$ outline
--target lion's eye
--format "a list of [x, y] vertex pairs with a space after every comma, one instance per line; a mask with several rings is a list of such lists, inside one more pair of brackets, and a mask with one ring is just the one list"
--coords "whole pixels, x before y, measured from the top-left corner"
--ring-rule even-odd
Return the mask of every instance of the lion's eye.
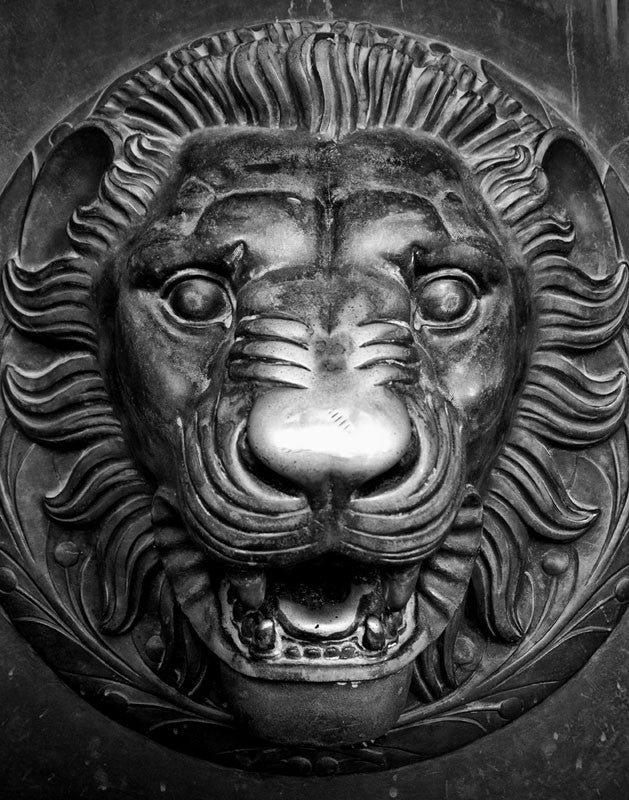
[[223, 286], [209, 277], [196, 275], [175, 282], [166, 288], [164, 298], [173, 314], [179, 319], [189, 323], [199, 325], [217, 323], [229, 325], [232, 314], [232, 304], [228, 293]]
[[450, 328], [459, 327], [470, 319], [477, 305], [478, 299], [478, 288], [471, 278], [463, 273], [457, 272], [441, 273], [427, 277], [419, 286], [416, 295], [416, 326], [419, 327], [423, 324], [435, 327]]

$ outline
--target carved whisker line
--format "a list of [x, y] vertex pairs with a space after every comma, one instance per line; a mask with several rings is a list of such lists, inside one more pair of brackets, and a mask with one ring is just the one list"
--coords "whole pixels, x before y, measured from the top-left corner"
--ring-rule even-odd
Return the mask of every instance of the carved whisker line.
[[378, 357], [371, 359], [369, 359], [355, 366], [355, 369], [360, 370], [368, 370], [380, 366], [392, 366], [396, 367], [403, 372], [406, 371], [410, 371], [419, 364], [418, 360], [409, 353], [408, 356], [408, 360], [400, 358], [388, 357]]
[[[300, 390], [309, 388], [307, 384], [298, 380], [299, 375], [291, 375], [292, 365], [265, 363], [258, 359], [237, 359], [229, 363], [229, 374], [231, 379], [235, 381], [247, 381], [275, 386], [281, 386]], [[284, 370], [288, 374], [283, 374]], [[308, 372], [311, 370], [303, 370]]]
[[239, 345], [240, 343], [251, 342], [276, 343], [293, 345], [303, 350], [309, 350], [309, 346], [308, 343], [286, 336], [257, 333], [255, 334], [237, 334], [234, 339], [234, 345]]
[[[295, 341], [290, 337], [277, 336], [269, 332], [262, 334], [250, 332], [236, 337], [229, 356], [228, 367], [232, 378], [242, 380], [254, 380], [281, 385], [289, 385], [296, 388], [305, 388], [306, 384], [300, 378], [300, 373], [312, 373], [312, 367], [304, 361], [309, 351], [308, 343]], [[294, 369], [297, 373], [293, 374]]]
[[243, 339], [266, 341], [285, 341], [301, 348], [308, 348], [310, 339], [313, 333], [312, 327], [308, 324], [304, 323], [289, 316], [266, 316], [258, 315], [254, 317], [246, 317], [240, 320], [236, 329], [235, 336], [236, 340]]
[[[360, 371], [369, 370], [374, 373], [374, 385], [384, 385], [398, 383], [409, 383], [414, 382], [419, 361], [411, 342], [404, 340], [395, 340], [377, 339], [359, 345], [355, 363], [352, 364], [353, 368]], [[369, 349], [378, 347], [377, 355], [372, 355]]]
[[284, 312], [275, 311], [271, 312], [260, 312], [241, 317], [238, 325], [245, 326], [268, 323], [278, 322], [283, 325], [286, 322], [292, 322], [311, 333], [313, 329], [310, 324], [295, 316]]
[[409, 331], [409, 335], [396, 337], [394, 335], [388, 336], [384, 336], [364, 342], [359, 345], [359, 349], [375, 346], [390, 346], [404, 348], [410, 348], [414, 343]]
[[412, 340], [412, 332], [411, 325], [403, 320], [384, 317], [386, 318], [377, 318], [360, 321], [356, 326], [360, 328], [367, 328], [379, 326], [384, 326], [387, 328], [400, 329], [407, 334], [410, 340]]
[[[258, 363], [271, 366], [276, 365], [276, 366], [289, 367], [308, 372], [312, 372], [311, 366], [298, 362], [288, 357], [274, 356], [255, 352], [255, 347], [251, 347], [254, 352], [247, 352], [246, 345], [235, 345], [230, 354], [229, 363], [242, 365]], [[253, 341], [248, 343], [254, 345]]]

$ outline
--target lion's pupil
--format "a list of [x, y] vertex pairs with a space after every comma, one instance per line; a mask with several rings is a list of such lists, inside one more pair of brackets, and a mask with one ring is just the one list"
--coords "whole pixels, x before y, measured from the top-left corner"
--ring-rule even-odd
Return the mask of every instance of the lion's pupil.
[[473, 299], [472, 291], [463, 281], [453, 278], [431, 280], [422, 290], [418, 303], [420, 313], [425, 322], [451, 322], [460, 318], [468, 311]]
[[173, 311], [180, 317], [186, 320], [200, 322], [224, 319], [229, 310], [229, 301], [223, 289], [215, 282], [204, 278], [198, 277], [182, 281], [173, 288], [168, 298]]

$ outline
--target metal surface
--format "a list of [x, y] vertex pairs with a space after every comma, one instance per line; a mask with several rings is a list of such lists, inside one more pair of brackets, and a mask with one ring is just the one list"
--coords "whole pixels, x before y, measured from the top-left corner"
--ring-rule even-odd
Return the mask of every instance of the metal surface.
[[[38, 173], [28, 204], [28, 163], [5, 194], [5, 308], [14, 331], [5, 342], [4, 396], [11, 422], [4, 430], [5, 563], [1, 575], [5, 603], [16, 624], [61, 675], [110, 715], [182, 749], [238, 770], [231, 793], [265, 791], [243, 768], [306, 776], [383, 770], [381, 785], [395, 798], [404, 762], [441, 756], [428, 764], [446, 768], [446, 754], [522, 714], [569, 678], [604, 640], [629, 600], [624, 543], [627, 457], [624, 436], [626, 269], [621, 259], [627, 193], [600, 150], [584, 144], [551, 104], [476, 55], [420, 39], [409, 58], [405, 41], [381, 28], [300, 28], [291, 22], [285, 45], [249, 45], [247, 30], [193, 51], [211, 62], [213, 48], [232, 50], [237, 100], [219, 100], [238, 126], [265, 125], [269, 84], [277, 94], [280, 130], [266, 135], [213, 131], [205, 101], [191, 115], [188, 89], [151, 95], [151, 85], [175, 86], [167, 71], [191, 60], [179, 54], [143, 82], [104, 96], [86, 128], [80, 109], [50, 143], [37, 146]], [[356, 73], [356, 111], [325, 88], [343, 85], [346, 52], [385, 71]], [[324, 67], [334, 71], [318, 98], [286, 100], [286, 91]], [[580, 111], [573, 6], [566, 9], [572, 112]], [[595, 790], [622, 791], [626, 764], [613, 758]], [[491, 758], [475, 762], [471, 745], [455, 754], [461, 776], [488, 771]], [[119, 159], [93, 209], [70, 216], [92, 199], [117, 150]], [[548, 726], [547, 701], [515, 725]], [[284, 52], [293, 76], [283, 89], [275, 62]], [[531, 767], [511, 752], [501, 774]], [[455, 785], [456, 796], [485, 796], [467, 781]], [[498, 753], [509, 742], [509, 728], [490, 737]], [[95, 286], [95, 303], [79, 291], [86, 279]], [[264, 39], [284, 35], [278, 24], [262, 30]], [[176, 154], [188, 131], [206, 127]], [[621, 236], [616, 243], [608, 203]], [[291, 792], [292, 778], [275, 785]]]

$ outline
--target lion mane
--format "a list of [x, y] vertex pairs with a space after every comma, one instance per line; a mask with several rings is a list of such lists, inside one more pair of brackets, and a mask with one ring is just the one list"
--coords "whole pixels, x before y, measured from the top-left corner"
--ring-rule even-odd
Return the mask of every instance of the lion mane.
[[[76, 209], [66, 228], [76, 254], [33, 267], [13, 258], [3, 272], [4, 310], [12, 326], [50, 348], [49, 367], [34, 373], [9, 364], [2, 378], [2, 393], [11, 419], [29, 439], [45, 447], [76, 452], [73, 466], [59, 491], [43, 500], [48, 518], [62, 527], [96, 531], [95, 557], [102, 594], [101, 628], [110, 635], [125, 632], [136, 622], [144, 596], [156, 590], [161, 598], [164, 625], [177, 623], [187, 641], [192, 636], [165, 580], [154, 541], [151, 511], [153, 488], [131, 459], [99, 366], [92, 285], [95, 265], [145, 218], [185, 137], [203, 128], [228, 125], [303, 129], [337, 139], [357, 129], [395, 126], [429, 133], [451, 144], [475, 176], [484, 198], [515, 237], [526, 265], [536, 337], [512, 420], [484, 491], [484, 532], [470, 587], [473, 608], [486, 633], [503, 642], [516, 642], [524, 633], [517, 606], [531, 535], [560, 543], [573, 540], [592, 528], [600, 510], [577, 502], [565, 486], [552, 449], [583, 449], [611, 437], [627, 412], [627, 378], [622, 372], [594, 378], [581, 366], [582, 356], [609, 343], [622, 329], [629, 304], [627, 266], [622, 262], [607, 275], [595, 279], [570, 262], [575, 236], [571, 219], [547, 212], [549, 179], [535, 159], [535, 146], [547, 129], [513, 98], [449, 54], [428, 47], [412, 37], [357, 23], [316, 24], [292, 21], [210, 36], [170, 53], [118, 85], [97, 106], [85, 124], [105, 132], [114, 146], [95, 201]], [[427, 701], [439, 692], [425, 680], [417, 692]], [[164, 636], [172, 657], [175, 633]]]

